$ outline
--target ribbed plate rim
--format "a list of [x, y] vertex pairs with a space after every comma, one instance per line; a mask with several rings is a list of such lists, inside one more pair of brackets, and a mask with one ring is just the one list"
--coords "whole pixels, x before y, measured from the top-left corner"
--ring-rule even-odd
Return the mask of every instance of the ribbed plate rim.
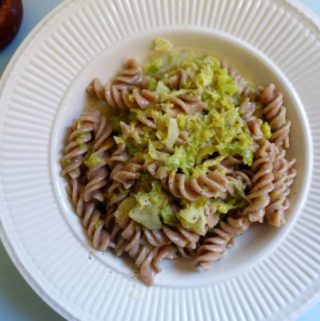
[[[19, 272], [35, 293], [53, 309], [63, 317], [69, 320], [77, 320], [77, 318], [69, 313], [67, 309], [56, 300], [56, 298], [49, 296], [36, 279], [29, 273], [28, 269], [22, 262], [18, 255], [16, 250], [12, 244], [10, 244], [9, 239], [3, 227], [3, 224], [0, 215], [0, 239], [13, 263]], [[6, 81], [10, 76], [12, 70], [17, 62], [33, 40], [41, 31], [45, 27], [47, 23], [58, 17], [61, 12], [69, 6], [69, 7], [82, 0], [69, 0], [61, 3], [42, 19], [23, 41], [11, 59], [0, 80], [0, 109], [2, 104], [1, 95]], [[320, 32], [320, 19], [308, 8], [298, 0], [285, 0], [283, 1], [290, 5], [312, 24], [314, 28]], [[316, 295], [310, 298], [287, 318], [293, 320], [299, 317], [320, 299], [320, 292]], [[275, 1], [282, 2], [283, 0], [273, 0]]]

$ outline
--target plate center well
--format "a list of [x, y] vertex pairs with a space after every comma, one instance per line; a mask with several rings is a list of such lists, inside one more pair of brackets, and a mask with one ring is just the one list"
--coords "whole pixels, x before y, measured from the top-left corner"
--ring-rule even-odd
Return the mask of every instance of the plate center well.
[[193, 31], [185, 31], [181, 29], [168, 31], [156, 31], [127, 38], [118, 43], [107, 48], [98, 56], [88, 64], [86, 68], [77, 76], [59, 108], [54, 127], [51, 145], [51, 171], [62, 214], [79, 241], [92, 252], [94, 256], [115, 270], [128, 276], [132, 276], [132, 270], [125, 260], [117, 257], [111, 253], [102, 254], [94, 251], [87, 242], [79, 220], [74, 214], [65, 189], [66, 183], [60, 175], [60, 161], [62, 154], [63, 144], [68, 128], [84, 109], [94, 107], [86, 97], [85, 90], [92, 78], [97, 77], [106, 82], [116, 73], [126, 58], [133, 57], [140, 59], [146, 54], [154, 38], [160, 35], [172, 41], [175, 45], [208, 51], [235, 66], [239, 72], [256, 83], [263, 85], [273, 82], [283, 92], [288, 110], [288, 118], [292, 121], [291, 146], [288, 154], [289, 158], [296, 157], [298, 175], [290, 197], [291, 206], [288, 212], [288, 223], [280, 229], [265, 225], [254, 225], [247, 233], [237, 239], [236, 245], [232, 248], [208, 271], [196, 270], [188, 261], [164, 262], [163, 270], [155, 279], [155, 285], [188, 286], [206, 284], [223, 280], [237, 274], [255, 264], [270, 252], [273, 247], [277, 245], [289, 230], [298, 215], [306, 190], [305, 188], [309, 172], [308, 168], [310, 149], [305, 127], [303, 121], [302, 107], [291, 85], [275, 66], [268, 60], [253, 49], [238, 41], [224, 35], [203, 30]]

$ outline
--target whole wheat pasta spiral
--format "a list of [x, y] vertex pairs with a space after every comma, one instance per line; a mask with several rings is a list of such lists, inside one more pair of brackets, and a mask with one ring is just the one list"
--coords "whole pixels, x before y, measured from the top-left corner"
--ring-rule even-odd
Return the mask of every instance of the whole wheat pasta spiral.
[[70, 179], [67, 190], [72, 202], [75, 209], [76, 214], [81, 218], [83, 227], [87, 232], [88, 237], [92, 243], [92, 246], [96, 249], [102, 251], [106, 251], [109, 245], [110, 241], [110, 236], [104, 226], [104, 222], [102, 218], [102, 213], [97, 210], [94, 202], [84, 202], [83, 192], [84, 188], [76, 179]]
[[121, 230], [115, 246], [115, 253], [119, 256], [126, 252], [133, 260], [135, 264], [139, 269], [139, 274], [142, 281], [148, 285], [152, 285], [153, 281], [154, 274], [160, 272], [160, 268], [159, 264], [161, 260], [166, 259], [172, 259], [176, 257], [174, 248], [169, 246], [155, 247], [145, 242], [142, 236], [141, 229], [136, 229], [134, 221], [129, 221], [127, 225]]
[[261, 126], [263, 122], [262, 120], [257, 118], [254, 114], [255, 108], [255, 103], [250, 101], [248, 97], [247, 96], [240, 106], [240, 108], [242, 112], [242, 117], [245, 121], [247, 123], [248, 129], [249, 129], [253, 139], [257, 141], [263, 138], [263, 134], [261, 128]]
[[214, 261], [218, 260], [225, 251], [231, 241], [237, 236], [243, 233], [247, 230], [249, 226], [249, 221], [245, 218], [240, 218], [229, 216], [226, 221], [222, 221], [210, 232], [208, 236], [206, 236], [199, 246], [197, 250], [197, 255], [194, 260], [195, 264], [202, 267], [206, 269], [210, 268], [210, 267]]
[[125, 89], [129, 89], [140, 84], [142, 80], [142, 67], [136, 59], [132, 58], [129, 58], [123, 66], [119, 73], [117, 75], [113, 80], [113, 84], [117, 85], [118, 88]]
[[188, 78], [188, 76], [185, 70], [181, 68], [178, 68], [174, 76], [172, 76], [169, 80], [169, 84], [172, 89], [179, 89], [183, 88]]
[[140, 279], [147, 285], [153, 285], [155, 275], [161, 271], [161, 261], [183, 258], [194, 262], [195, 267], [210, 268], [234, 242], [236, 237], [248, 230], [251, 225], [265, 222], [276, 227], [283, 225], [289, 214], [291, 190], [296, 176], [295, 159], [289, 160], [286, 152], [289, 147], [291, 122], [286, 118], [285, 96], [272, 84], [261, 89], [243, 76], [232, 65], [204, 52], [190, 52], [185, 49], [175, 50], [166, 39], [160, 38], [155, 40], [153, 49], [142, 65], [136, 59], [129, 59], [114, 77], [107, 75], [111, 81], [105, 85], [95, 77], [87, 88], [92, 110], [98, 102], [97, 111], [84, 112], [73, 124], [66, 140], [62, 158], [62, 175], [66, 178], [67, 190], [75, 212], [79, 217], [89, 239], [95, 249], [103, 251], [110, 250], [117, 256], [128, 256], [137, 269]]
[[200, 237], [196, 234], [186, 230], [181, 227], [174, 228], [167, 226], [163, 226], [162, 230], [156, 231], [149, 230], [147, 229], [143, 229], [143, 233], [149, 244], [155, 247], [159, 247], [161, 246], [173, 244], [181, 248], [187, 248], [194, 249]]
[[211, 171], [206, 174], [196, 178], [187, 179], [186, 175], [182, 174], [172, 171], [171, 172], [167, 171], [162, 167], [160, 163], [155, 162], [149, 165], [148, 168], [149, 173], [156, 178], [160, 179], [162, 183], [175, 197], [180, 198], [184, 198], [191, 201], [194, 201], [202, 197], [210, 198], [215, 197], [219, 197], [224, 198], [226, 194], [228, 186], [228, 181], [225, 176], [221, 174], [217, 171]]
[[152, 262], [156, 256], [157, 252], [157, 249], [141, 243], [141, 231], [135, 229], [133, 221], [122, 231], [120, 238], [117, 241], [115, 248], [115, 252], [117, 256], [127, 253], [134, 261], [134, 263], [139, 270], [139, 274], [142, 281], [148, 285], [152, 285], [154, 275], [156, 272], [155, 268], [152, 266]]
[[95, 78], [87, 89], [88, 94], [97, 98], [102, 101], [104, 101], [114, 108], [119, 108], [124, 110], [132, 108], [139, 108], [144, 109], [156, 103], [158, 98], [157, 94], [147, 89], [133, 88], [132, 90], [124, 89], [114, 84], [109, 84], [105, 86], [102, 85], [99, 79]]
[[93, 133], [99, 122], [99, 112], [85, 112], [81, 114], [80, 118], [73, 123], [70, 134], [68, 138], [68, 142], [64, 149], [64, 156], [62, 160], [65, 166], [62, 171], [62, 175], [65, 176], [67, 175], [74, 179], [80, 176], [80, 167], [83, 163], [85, 153], [88, 151], [88, 145], [93, 137]]
[[119, 144], [112, 153], [108, 159], [108, 164], [112, 167], [120, 163], [121, 164], [125, 162], [129, 159], [129, 157], [126, 146], [125, 144]]
[[286, 109], [283, 105], [283, 94], [276, 91], [276, 88], [274, 84], [271, 84], [263, 90], [261, 94], [261, 101], [265, 106], [263, 112], [266, 118], [270, 124], [272, 130], [272, 134], [271, 141], [276, 143], [278, 146], [283, 147], [287, 149], [289, 146], [289, 134], [291, 126], [291, 122], [286, 120]]
[[237, 170], [233, 170], [231, 173], [227, 174], [227, 178], [229, 182], [227, 190], [230, 195], [234, 195], [236, 193], [236, 189], [239, 188], [243, 190], [248, 189], [246, 188], [251, 188], [252, 184], [251, 179], [248, 174], [242, 171]]
[[265, 211], [270, 202], [270, 194], [274, 189], [274, 184], [273, 163], [275, 156], [275, 147], [271, 142], [265, 141], [256, 153], [256, 158], [253, 164], [253, 170], [254, 174], [252, 178], [252, 187], [248, 196], [250, 204], [244, 211], [244, 215], [248, 216], [250, 222], [262, 222], [265, 215]]
[[169, 102], [173, 104], [172, 114], [175, 115], [180, 114], [178, 113], [183, 112], [187, 114], [193, 114], [199, 112], [203, 110], [207, 107], [207, 104], [202, 101], [201, 100], [201, 96], [199, 95], [185, 95], [178, 97], [174, 97], [169, 100]]
[[140, 176], [144, 169], [144, 161], [143, 157], [141, 157], [137, 156], [129, 160], [125, 165], [117, 167], [112, 171], [111, 175], [111, 179], [115, 181], [116, 182], [120, 183], [127, 189], [129, 189], [134, 183], [134, 182], [140, 178]]
[[285, 150], [278, 151], [274, 161], [273, 171], [274, 169], [274, 188], [270, 195], [270, 203], [266, 209], [266, 216], [267, 222], [271, 225], [278, 227], [282, 225], [286, 222], [285, 213], [289, 207], [289, 203], [288, 196], [290, 193], [290, 188], [293, 182], [293, 178], [296, 176], [296, 172], [294, 168], [293, 168], [295, 161], [289, 162], [285, 157]]
[[95, 132], [94, 137], [95, 141], [93, 145], [92, 150], [90, 157], [93, 156], [99, 160], [98, 164], [94, 164], [88, 169], [87, 176], [88, 181], [85, 186], [84, 193], [84, 200], [87, 201], [94, 199], [98, 200], [103, 201], [104, 197], [101, 190], [108, 184], [108, 170], [107, 166], [109, 153], [107, 152], [113, 147], [114, 143], [113, 139], [110, 137], [112, 130], [110, 126], [104, 117], [102, 117], [98, 126]]
[[[140, 85], [142, 78], [142, 68], [140, 64], [134, 59], [128, 59], [118, 74], [113, 80], [110, 85], [104, 86], [102, 84], [98, 78], [94, 78], [90, 84], [87, 88], [87, 92], [89, 95], [96, 96], [100, 100], [106, 101], [110, 102], [110, 95], [109, 91], [114, 91], [116, 96], [120, 94], [123, 90], [130, 91]], [[121, 106], [121, 104], [118, 105]]]

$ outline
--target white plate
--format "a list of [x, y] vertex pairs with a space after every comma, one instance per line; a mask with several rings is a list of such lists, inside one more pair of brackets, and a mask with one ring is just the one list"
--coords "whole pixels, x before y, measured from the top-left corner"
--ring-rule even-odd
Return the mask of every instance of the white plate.
[[[21, 273], [37, 293], [51, 306], [69, 320], [210, 321], [293, 320], [315, 299], [320, 290], [320, 136], [319, 124], [320, 120], [320, 29], [315, 18], [292, 1], [274, 0], [156, 0], [85, 0], [64, 2], [38, 26], [19, 49], [3, 76], [0, 87], [0, 234], [7, 251]], [[77, 218], [73, 215], [59, 173], [58, 161], [66, 128], [80, 112], [85, 102], [84, 88], [92, 77], [97, 75], [107, 80], [127, 56], [142, 56], [154, 37], [159, 34], [170, 38], [178, 45], [200, 46], [225, 57], [258, 82], [265, 83], [272, 80], [284, 91], [293, 126], [291, 155], [297, 157], [299, 174], [295, 184], [289, 221], [286, 226], [278, 230], [267, 227], [254, 228], [208, 272], [196, 272], [184, 264], [166, 265], [152, 287], [148, 288], [139, 282], [126, 262], [109, 254], [93, 253], [87, 245]], [[308, 180], [312, 171], [311, 186]]]

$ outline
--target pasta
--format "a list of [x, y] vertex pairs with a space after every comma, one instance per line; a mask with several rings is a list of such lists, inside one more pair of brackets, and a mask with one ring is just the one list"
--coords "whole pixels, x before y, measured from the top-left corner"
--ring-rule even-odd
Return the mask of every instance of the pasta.
[[144, 159], [138, 156], [131, 159], [124, 165], [117, 167], [115, 167], [111, 174], [111, 177], [113, 181], [120, 183], [127, 189], [129, 189], [134, 183], [134, 181], [139, 179], [140, 175], [143, 170]]
[[161, 163], [153, 163], [148, 166], [149, 173], [156, 178], [160, 179], [162, 183], [175, 197], [180, 198], [184, 198], [188, 200], [193, 201], [197, 200], [201, 197], [211, 198], [216, 197], [225, 198], [227, 190], [228, 182], [227, 178], [222, 174], [217, 171], [209, 171], [206, 175], [202, 175], [197, 178], [192, 178], [187, 181], [186, 175], [178, 173], [173, 171], [169, 172], [165, 169]]
[[237, 236], [245, 232], [249, 226], [248, 220], [244, 218], [239, 218], [230, 216], [224, 221], [222, 220], [217, 227], [213, 228], [209, 235], [204, 238], [200, 244], [197, 250], [197, 255], [195, 259], [195, 264], [201, 266], [206, 269], [210, 268], [211, 264], [215, 261], [219, 259], [226, 249], [232, 240]]
[[108, 170], [107, 166], [108, 160], [108, 152], [114, 144], [114, 140], [110, 137], [112, 130], [110, 126], [107, 122], [105, 118], [100, 118], [100, 122], [97, 127], [94, 133], [94, 142], [92, 146], [92, 150], [88, 158], [85, 162], [88, 168], [87, 175], [87, 182], [84, 189], [84, 201], [88, 202], [93, 199], [103, 201], [104, 196], [102, 194], [101, 189], [107, 185], [108, 181]]
[[108, 248], [110, 240], [110, 236], [104, 227], [104, 223], [102, 219], [102, 213], [98, 210], [93, 202], [85, 202], [83, 195], [83, 186], [80, 185], [76, 179], [70, 179], [68, 186], [68, 191], [76, 212], [78, 216], [82, 219], [82, 223], [94, 248], [98, 250], [104, 251]]
[[277, 92], [274, 84], [270, 84], [267, 88], [263, 89], [261, 95], [261, 100], [264, 105], [263, 112], [266, 118], [269, 123], [272, 130], [272, 135], [270, 140], [280, 147], [289, 148], [289, 135], [291, 124], [291, 122], [286, 120], [286, 109], [283, 105], [283, 97], [282, 93]]
[[96, 112], [92, 113], [83, 113], [80, 118], [73, 123], [70, 134], [68, 138], [68, 142], [64, 150], [64, 156], [62, 161], [64, 168], [62, 172], [63, 176], [67, 175], [74, 179], [80, 177], [80, 167], [84, 160], [84, 156], [88, 150], [88, 144], [92, 139], [93, 132], [97, 126], [99, 119], [99, 114]]
[[161, 271], [161, 262], [166, 259], [173, 260], [182, 257], [192, 261], [196, 267], [210, 268], [234, 242], [235, 238], [249, 229], [251, 225], [265, 222], [277, 228], [285, 223], [288, 210], [290, 206], [289, 198], [296, 175], [295, 160], [286, 157], [289, 146], [291, 122], [287, 118], [283, 95], [273, 84], [259, 88], [241, 75], [231, 66], [225, 62], [221, 62], [209, 54], [174, 48], [166, 39], [157, 38], [150, 54], [143, 64], [134, 59], [129, 59], [111, 81], [105, 85], [98, 79], [93, 79], [87, 89], [89, 99], [100, 102], [100, 112], [96, 110], [83, 112], [73, 123], [65, 144], [62, 160], [62, 173], [67, 183], [67, 190], [75, 212], [80, 218], [84, 229], [93, 247], [100, 251], [112, 250], [117, 256], [130, 256], [144, 284], [151, 285], [155, 275]]
[[192, 95], [188, 96], [184, 95], [186, 96], [174, 97], [169, 100], [174, 106], [173, 110], [172, 108], [172, 113], [173, 115], [177, 115], [178, 113], [183, 112], [187, 114], [192, 114], [201, 111], [207, 107], [205, 103], [201, 101], [201, 96], [199, 95]]
[[274, 183], [273, 164], [275, 156], [275, 146], [269, 142], [265, 141], [256, 153], [256, 158], [253, 164], [253, 170], [254, 174], [252, 178], [252, 187], [248, 196], [249, 201], [250, 199], [250, 204], [243, 212], [244, 215], [248, 216], [250, 222], [258, 222], [262, 223], [265, 215], [265, 211], [270, 202], [270, 194], [274, 189]]
[[101, 100], [107, 102], [111, 106], [115, 108], [125, 109], [132, 108], [139, 108], [144, 109], [151, 105], [157, 101], [157, 94], [146, 89], [133, 88], [131, 92], [127, 89], [120, 89], [124, 86], [119, 87], [119, 85], [110, 84], [104, 87], [98, 79], [94, 79], [88, 90], [87, 89], [88, 93], [95, 96]]
[[255, 103], [250, 101], [248, 97], [246, 97], [242, 104], [241, 103], [240, 108], [242, 113], [242, 117], [245, 121], [252, 136], [252, 137], [255, 141], [259, 141], [263, 138], [263, 134], [261, 128], [261, 126], [263, 122], [262, 120], [257, 118], [254, 114], [255, 110]]
[[274, 178], [273, 183], [274, 187], [270, 195], [270, 203], [266, 209], [266, 216], [268, 223], [277, 227], [282, 226], [285, 222], [285, 212], [289, 207], [288, 195], [290, 194], [290, 188], [293, 183], [292, 177], [296, 177], [296, 171], [294, 167], [295, 160], [289, 162], [285, 157], [285, 150], [277, 151], [275, 158], [273, 168], [273, 172]]

